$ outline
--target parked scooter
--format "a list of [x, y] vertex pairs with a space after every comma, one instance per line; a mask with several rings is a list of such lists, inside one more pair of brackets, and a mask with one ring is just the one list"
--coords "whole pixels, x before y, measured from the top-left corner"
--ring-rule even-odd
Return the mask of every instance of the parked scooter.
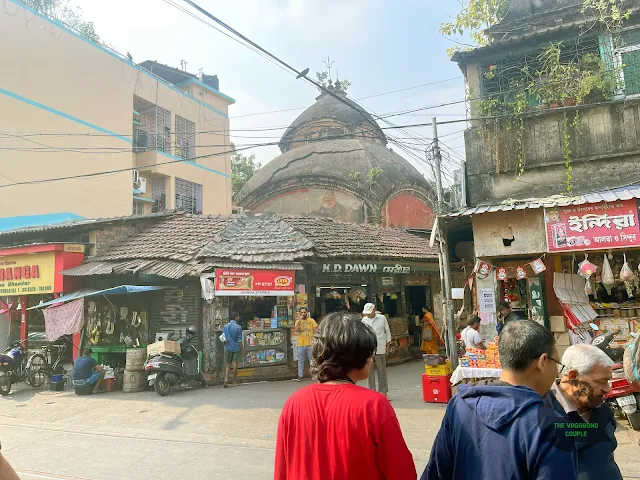
[[162, 396], [168, 395], [173, 387], [181, 386], [189, 382], [197, 382], [200, 386], [205, 387], [206, 383], [202, 374], [202, 355], [192, 343], [196, 336], [195, 331], [188, 327], [185, 337], [179, 340], [181, 351], [180, 355], [174, 354], [164, 353], [153, 356], [146, 361], [144, 365], [145, 372], [147, 373], [149, 385], [154, 387], [156, 393]]
[[611, 408], [615, 417], [621, 419], [626, 418], [631, 426], [635, 430], [640, 430], [640, 383], [636, 382], [630, 383], [626, 378], [622, 362], [625, 349], [611, 345], [615, 332], [596, 336], [591, 343], [601, 349], [616, 363], [612, 366], [613, 372], [613, 376], [610, 382], [610, 391], [604, 396], [606, 401]]
[[12, 384], [22, 381], [26, 381], [27, 377], [26, 350], [24, 347], [24, 341], [19, 341], [10, 345], [0, 356], [0, 395], [5, 396], [9, 394], [11, 390]]

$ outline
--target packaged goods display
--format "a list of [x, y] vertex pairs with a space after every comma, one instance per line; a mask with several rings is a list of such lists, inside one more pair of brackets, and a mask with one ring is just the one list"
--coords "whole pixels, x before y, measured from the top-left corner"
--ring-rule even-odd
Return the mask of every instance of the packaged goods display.
[[487, 342], [487, 350], [481, 350], [468, 348], [465, 354], [460, 359], [460, 366], [470, 368], [485, 368], [502, 369], [497, 347], [498, 337], [494, 337], [494, 342]]

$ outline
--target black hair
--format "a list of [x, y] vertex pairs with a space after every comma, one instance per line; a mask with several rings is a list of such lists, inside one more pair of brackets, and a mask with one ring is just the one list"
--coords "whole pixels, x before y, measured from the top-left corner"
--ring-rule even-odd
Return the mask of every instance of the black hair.
[[232, 314], [232, 318], [235, 319], [240, 316], [240, 313], [238, 312], [236, 312]]
[[312, 353], [311, 372], [315, 379], [322, 383], [330, 381], [346, 379], [347, 373], [354, 369], [363, 369], [368, 359], [376, 352], [377, 340], [375, 334], [367, 325], [362, 322], [360, 315], [347, 312], [335, 312], [326, 316], [321, 322], [312, 340]]
[[527, 369], [531, 363], [535, 361], [544, 353], [551, 357], [555, 343], [554, 335], [548, 330], [537, 322], [529, 320], [521, 320], [507, 323], [501, 331], [498, 343], [498, 347], [501, 363], [504, 369], [517, 372], [521, 372]]
[[87, 347], [83, 349], [83, 356], [89, 356], [93, 354], [92, 349]]
[[509, 303], [507, 302], [500, 302], [497, 307], [498, 311], [502, 310], [503, 309], [509, 309], [511, 308]]
[[476, 325], [477, 324], [481, 322], [481, 320], [478, 316], [474, 315], [470, 316], [472, 317], [469, 317], [467, 322], [468, 326]]
[[307, 307], [300, 307], [298, 311], [301, 312], [303, 309], [307, 311], [307, 312], [309, 311]]

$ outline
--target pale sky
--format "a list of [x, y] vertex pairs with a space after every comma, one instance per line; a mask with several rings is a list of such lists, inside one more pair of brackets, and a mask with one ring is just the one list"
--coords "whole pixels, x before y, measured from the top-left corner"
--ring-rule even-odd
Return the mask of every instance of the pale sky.
[[[335, 61], [333, 71], [353, 82], [348, 95], [354, 99], [435, 82], [440, 83], [360, 101], [378, 115], [465, 100], [464, 82], [457, 65], [449, 61], [446, 51], [453, 44], [438, 33], [440, 23], [456, 13], [457, 2], [436, 0], [197, 0], [200, 5], [234, 28], [299, 70], [309, 67], [312, 74], [324, 69], [323, 61], [328, 56]], [[308, 106], [312, 104], [319, 92], [313, 87], [214, 29], [201, 23], [162, 0], [73, 0], [82, 10], [85, 20], [93, 21], [101, 38], [122, 53], [130, 52], [135, 62], [154, 60], [179, 68], [181, 59], [187, 61], [187, 70], [196, 74], [201, 67], [205, 73], [218, 75], [222, 92], [236, 99], [229, 112], [233, 141], [238, 145], [276, 141], [285, 130], [253, 131], [237, 131], [233, 130], [287, 127]], [[452, 105], [389, 118], [396, 126], [429, 122], [434, 115], [441, 121], [464, 119], [465, 103]], [[458, 163], [464, 154], [463, 123], [439, 126], [444, 154], [452, 154], [450, 162]], [[276, 146], [251, 149], [262, 164], [268, 162], [280, 153]], [[400, 130], [385, 130], [418, 151], [424, 148]], [[407, 158], [430, 177], [431, 168], [412, 158], [390, 143], [390, 147]], [[414, 133], [431, 138], [431, 127], [411, 128]], [[183, 0], [170, 0], [199, 16]], [[445, 177], [450, 175], [454, 165], [448, 165]]]

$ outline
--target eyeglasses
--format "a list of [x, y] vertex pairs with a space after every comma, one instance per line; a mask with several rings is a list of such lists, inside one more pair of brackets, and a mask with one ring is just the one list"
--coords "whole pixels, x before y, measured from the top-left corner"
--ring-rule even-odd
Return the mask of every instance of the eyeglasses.
[[558, 372], [562, 372], [564, 370], [565, 366], [564, 364], [550, 356], [546, 357], [558, 365]]

